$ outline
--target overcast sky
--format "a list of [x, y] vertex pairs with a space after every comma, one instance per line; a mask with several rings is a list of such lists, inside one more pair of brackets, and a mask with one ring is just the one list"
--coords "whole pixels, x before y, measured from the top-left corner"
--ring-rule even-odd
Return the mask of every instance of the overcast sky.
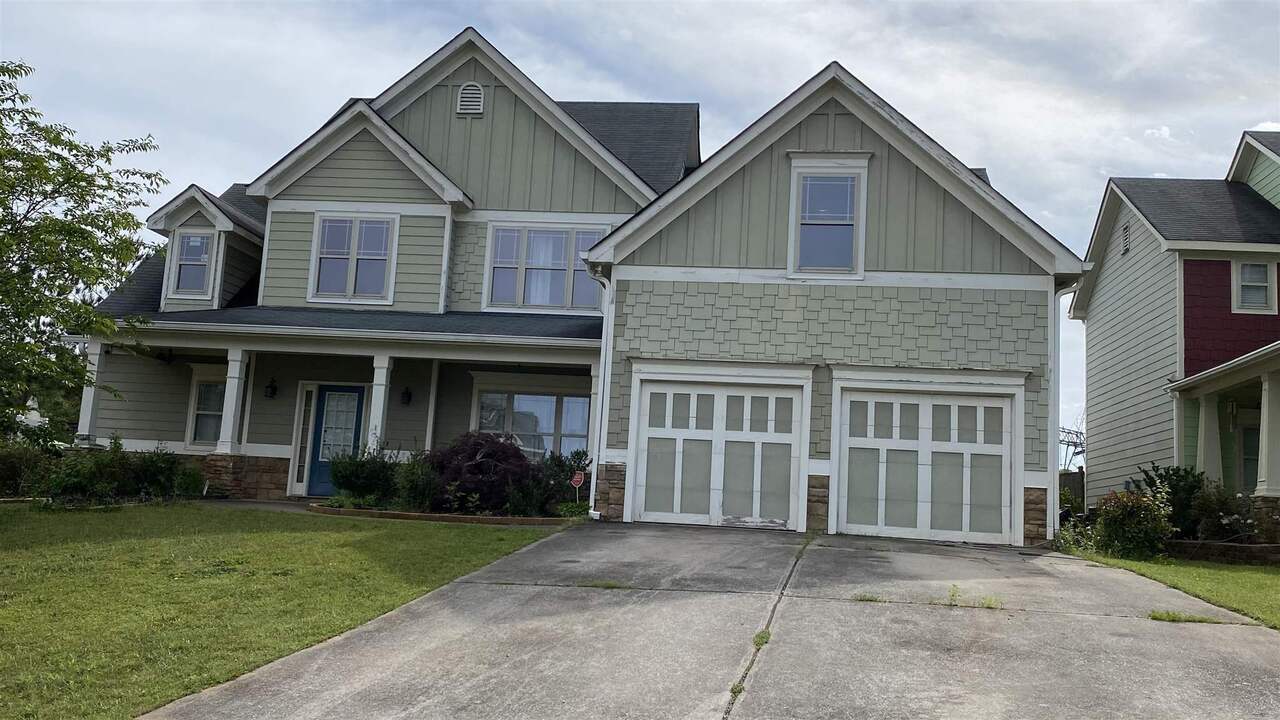
[[[161, 150], [135, 164], [162, 169], [177, 190], [193, 182], [218, 193], [232, 182], [252, 179], [324, 122], [347, 97], [376, 95], [467, 25], [473, 25], [555, 99], [699, 101], [703, 155], [709, 154], [834, 58], [968, 165], [988, 167], [994, 186], [1082, 256], [1107, 176], [1223, 177], [1242, 129], [1280, 127], [1280, 3], [944, 3], [793, 4], [455, 3], [29, 3], [1, 0], [0, 57], [24, 59], [37, 70], [25, 86], [46, 114], [95, 140], [153, 134]], [[1062, 422], [1071, 425], [1083, 412], [1083, 332], [1078, 323], [1064, 322]]]

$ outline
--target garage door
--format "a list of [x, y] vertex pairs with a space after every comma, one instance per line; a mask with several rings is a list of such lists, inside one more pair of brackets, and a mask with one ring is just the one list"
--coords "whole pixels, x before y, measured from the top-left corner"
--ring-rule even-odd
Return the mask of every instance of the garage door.
[[1007, 543], [1010, 536], [1011, 484], [1011, 416], [1008, 399], [970, 396], [845, 392], [842, 405], [841, 446], [838, 521], [839, 530], [848, 533], [995, 543]]
[[770, 387], [650, 382], [642, 384], [638, 434], [636, 492], [632, 517], [643, 521], [781, 528], [795, 529], [799, 514], [800, 390]]

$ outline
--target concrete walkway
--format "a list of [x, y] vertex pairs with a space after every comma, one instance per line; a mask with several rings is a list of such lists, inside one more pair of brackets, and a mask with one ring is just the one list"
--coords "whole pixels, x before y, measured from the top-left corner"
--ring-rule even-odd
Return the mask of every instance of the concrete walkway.
[[[1034, 718], [1119, 717], [1206, 718], [1280, 717], [1280, 634], [1139, 576], [1059, 555], [843, 537], [807, 539], [790, 533], [589, 523], [557, 534], [332, 640], [161, 709], [147, 717], [162, 718], [907, 718], [930, 717]], [[1173, 610], [1216, 618], [1225, 624], [1169, 624], [1146, 619], [1151, 610]], [[752, 638], [766, 628], [770, 640], [757, 652]]]

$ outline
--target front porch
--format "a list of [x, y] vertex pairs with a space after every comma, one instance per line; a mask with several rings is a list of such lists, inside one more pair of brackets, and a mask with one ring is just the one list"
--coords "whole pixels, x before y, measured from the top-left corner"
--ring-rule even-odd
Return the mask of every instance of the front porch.
[[144, 451], [159, 447], [199, 458], [209, 483], [237, 497], [264, 499], [332, 495], [327, 461], [339, 453], [377, 444], [401, 456], [446, 445], [462, 433], [476, 429], [514, 434], [531, 455], [594, 448], [596, 433], [598, 350], [584, 343], [582, 348], [560, 348], [447, 344], [360, 344], [335, 340], [283, 347], [279, 341], [218, 346], [205, 336], [146, 336], [147, 349], [139, 351], [92, 342], [89, 351], [99, 387], [85, 389], [79, 431], [81, 443], [107, 444], [116, 435], [127, 450]]

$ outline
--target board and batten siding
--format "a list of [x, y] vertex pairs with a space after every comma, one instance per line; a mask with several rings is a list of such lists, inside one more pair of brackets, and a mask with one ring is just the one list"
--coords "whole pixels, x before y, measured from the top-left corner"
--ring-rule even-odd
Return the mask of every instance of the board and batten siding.
[[1256, 157], [1246, 181], [1252, 188], [1274, 205], [1280, 207], [1280, 164], [1260, 153]]
[[[1163, 465], [1174, 463], [1175, 402], [1163, 387], [1178, 374], [1177, 280], [1178, 264], [1176, 254], [1162, 251], [1157, 238], [1127, 204], [1122, 204], [1115, 220], [1086, 318], [1086, 414], [1088, 445], [1085, 501], [1091, 504], [1110, 491], [1125, 489], [1125, 481], [1139, 474], [1138, 466], [1156, 462]], [[1130, 229], [1131, 251], [1123, 255], [1121, 234], [1126, 223]]]
[[97, 381], [101, 387], [94, 395], [98, 406], [96, 434], [100, 439], [119, 435], [122, 439], [164, 442], [181, 445], [185, 439], [192, 374], [191, 366], [180, 362], [167, 363], [154, 359], [131, 354], [120, 348], [105, 349], [98, 364]]
[[804, 119], [623, 260], [623, 264], [642, 265], [783, 269], [787, 266], [791, 196], [791, 150], [871, 153], [868, 172], [866, 220], [866, 269], [874, 271], [923, 271], [1026, 274], [1045, 274], [1030, 259], [866, 125], [834, 98]]
[[305, 173], [276, 196], [280, 199], [423, 203], [443, 203], [442, 199], [367, 130], [362, 130]]
[[[439, 308], [440, 278], [442, 271], [445, 221], [443, 217], [402, 215], [399, 219], [393, 305], [350, 304], [343, 306], [358, 309], [389, 309], [422, 312], [437, 312]], [[315, 213], [272, 211], [271, 216], [263, 291], [260, 304], [268, 306], [306, 306], [315, 218]]]
[[[389, 120], [391, 125], [470, 196], [478, 209], [624, 213], [636, 212], [639, 205], [604, 173], [473, 57]], [[479, 115], [457, 115], [455, 103], [459, 86], [473, 80], [484, 88], [484, 112]]]

